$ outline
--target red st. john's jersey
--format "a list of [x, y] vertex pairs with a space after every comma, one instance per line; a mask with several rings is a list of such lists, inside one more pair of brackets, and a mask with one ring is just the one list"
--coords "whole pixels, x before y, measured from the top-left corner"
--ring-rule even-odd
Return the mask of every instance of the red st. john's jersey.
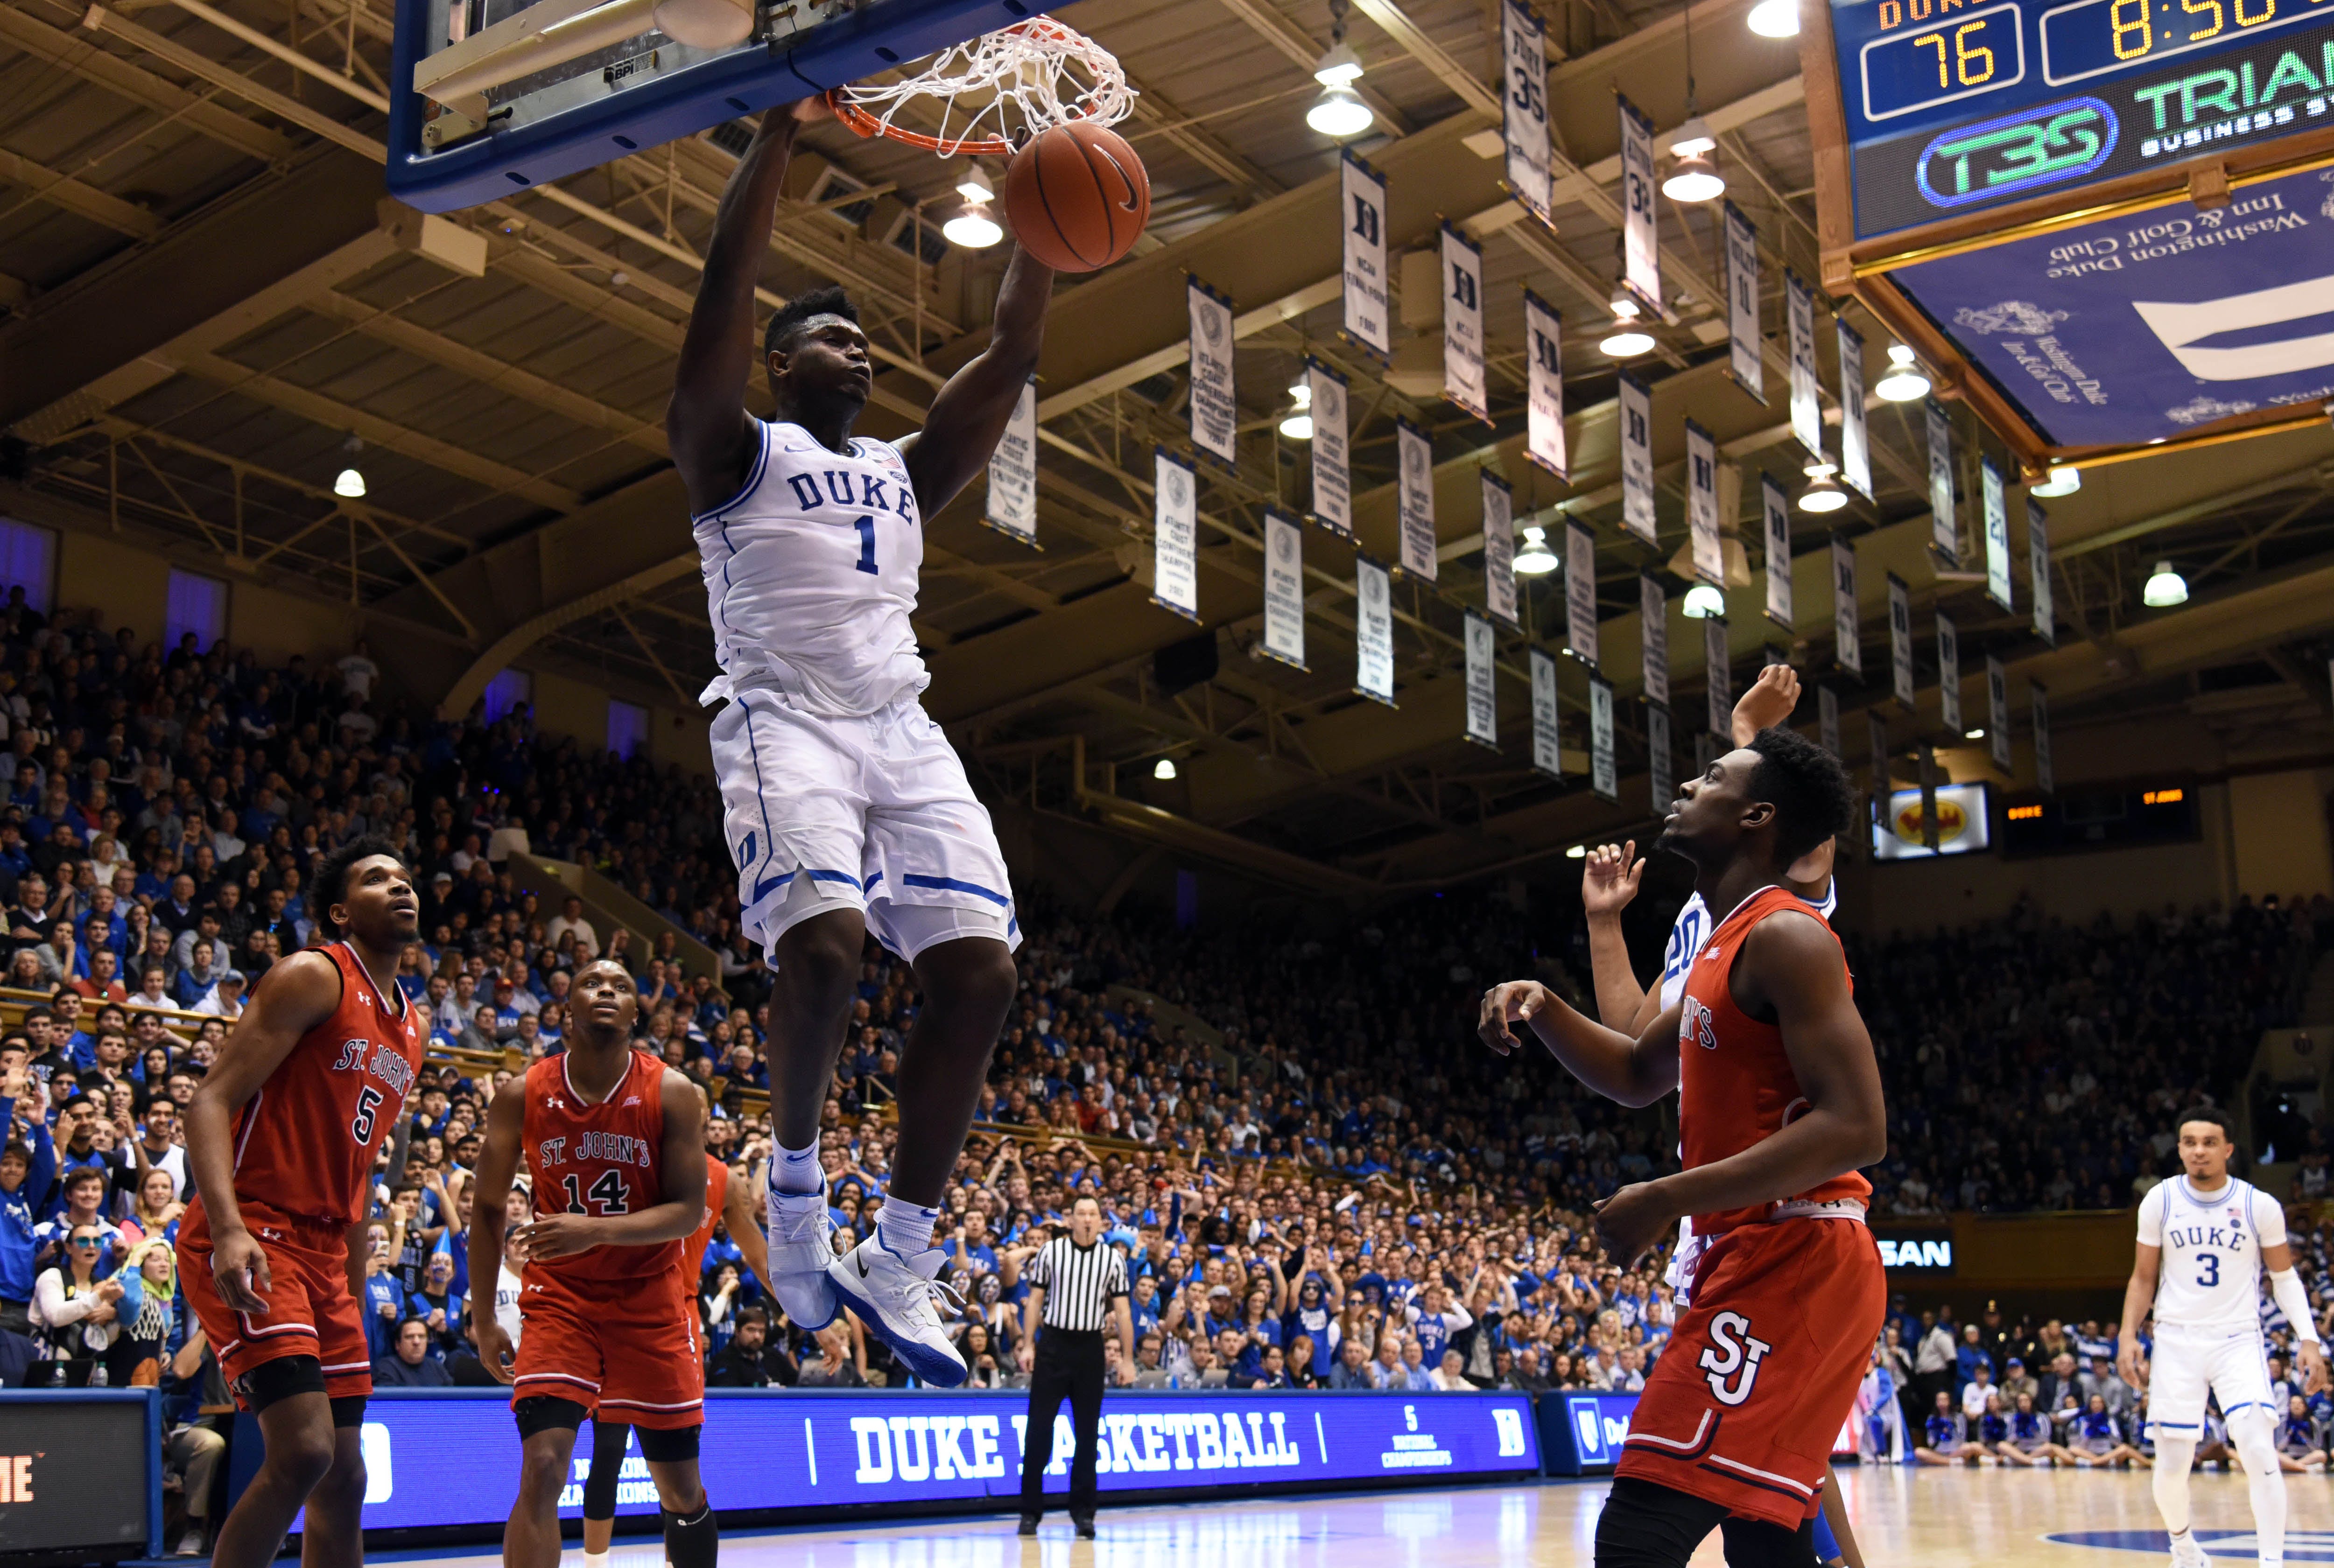
[[695, 1289], [702, 1273], [704, 1257], [709, 1246], [713, 1228], [722, 1219], [731, 1172], [721, 1159], [709, 1156], [706, 1210], [698, 1226], [684, 1241], [684, 1276], [690, 1290]]
[[[348, 944], [335, 943], [318, 950], [340, 970], [341, 997], [333, 1014], [303, 1036], [236, 1117], [233, 1141], [236, 1198], [251, 1225], [253, 1213], [348, 1227], [371, 1210], [371, 1169], [414, 1082], [426, 1047], [416, 1017], [397, 987], [379, 988]], [[208, 1233], [199, 1198], [193, 1206], [198, 1230]]]
[[[566, 1069], [571, 1057], [564, 1052], [537, 1061], [526, 1073], [523, 1147], [533, 1186], [532, 1205], [537, 1216], [564, 1212], [604, 1217], [635, 1212], [661, 1203], [664, 1121], [661, 1094], [666, 1066], [660, 1058], [633, 1050], [625, 1075], [604, 1099], [594, 1102], [575, 1088]], [[684, 1256], [681, 1238], [649, 1246], [600, 1246], [573, 1256], [528, 1262], [530, 1278], [538, 1270], [566, 1283], [623, 1282], [676, 1274]]]
[[[1680, 1017], [1681, 1160], [1689, 1169], [1729, 1158], [1772, 1135], [1808, 1108], [1775, 1024], [1755, 1020], [1741, 1011], [1731, 997], [1731, 969], [1750, 930], [1763, 919], [1788, 911], [1829, 925], [1787, 887], [1769, 886], [1743, 901], [1718, 925], [1689, 970]], [[1735, 1226], [1764, 1220], [1775, 1206], [1768, 1204], [1691, 1216], [1696, 1236], [1713, 1236]], [[1787, 1201], [1866, 1200], [1872, 1190], [1866, 1178], [1850, 1170]]]

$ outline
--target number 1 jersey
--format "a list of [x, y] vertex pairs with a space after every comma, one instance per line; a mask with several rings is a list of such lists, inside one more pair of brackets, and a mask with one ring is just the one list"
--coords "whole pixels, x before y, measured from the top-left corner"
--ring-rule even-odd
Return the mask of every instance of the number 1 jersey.
[[[661, 1203], [664, 1121], [661, 1094], [666, 1066], [661, 1059], [633, 1050], [625, 1074], [606, 1098], [593, 1102], [572, 1083], [565, 1052], [535, 1062], [526, 1073], [523, 1148], [532, 1183], [533, 1210], [538, 1216], [566, 1213], [603, 1217], [637, 1212]], [[683, 1242], [679, 1238], [649, 1246], [600, 1246], [573, 1256], [529, 1262], [526, 1271], [532, 1281], [537, 1270], [565, 1284], [578, 1285], [674, 1276], [682, 1258]]]

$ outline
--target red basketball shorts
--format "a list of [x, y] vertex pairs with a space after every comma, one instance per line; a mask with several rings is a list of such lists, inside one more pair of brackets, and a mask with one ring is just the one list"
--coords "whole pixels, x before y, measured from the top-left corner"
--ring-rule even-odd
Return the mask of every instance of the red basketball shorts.
[[1796, 1218], [1737, 1228], [1711, 1244], [1693, 1284], [1691, 1306], [1645, 1383], [1616, 1472], [1723, 1504], [1734, 1514], [1795, 1529], [1816, 1507], [1834, 1443], [1850, 1412], [1885, 1312], [1885, 1281], [1874, 1238], [1864, 1224], [1844, 1219]]
[[676, 1277], [620, 1282], [564, 1282], [540, 1267], [528, 1270], [520, 1298], [522, 1326], [516, 1355], [513, 1400], [542, 1396], [569, 1400], [615, 1420], [647, 1429], [676, 1429], [699, 1425], [703, 1418], [703, 1355], [693, 1294], [680, 1291]]
[[368, 1345], [361, 1313], [348, 1284], [346, 1226], [334, 1223], [289, 1219], [245, 1209], [245, 1222], [267, 1255], [269, 1276], [265, 1313], [235, 1313], [219, 1295], [213, 1275], [211, 1239], [207, 1227], [196, 1227], [179, 1241], [180, 1284], [238, 1403], [246, 1405], [240, 1380], [262, 1363], [291, 1356], [313, 1356], [321, 1363], [328, 1398], [363, 1397], [373, 1391]]

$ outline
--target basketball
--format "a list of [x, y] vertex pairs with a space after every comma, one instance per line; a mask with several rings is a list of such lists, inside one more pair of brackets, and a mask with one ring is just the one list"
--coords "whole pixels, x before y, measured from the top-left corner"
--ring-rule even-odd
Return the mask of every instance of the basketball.
[[1091, 272], [1116, 261], [1129, 252], [1146, 225], [1150, 204], [1149, 178], [1143, 163], [1127, 142], [1110, 130], [1078, 121], [1046, 129], [1013, 157], [1007, 172], [1003, 206], [1018, 242], [1039, 261], [1060, 272]]

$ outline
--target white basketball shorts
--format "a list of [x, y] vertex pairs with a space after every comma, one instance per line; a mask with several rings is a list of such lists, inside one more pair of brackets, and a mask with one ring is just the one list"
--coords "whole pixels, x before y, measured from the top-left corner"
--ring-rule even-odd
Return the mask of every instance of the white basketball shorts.
[[2158, 1324], [2149, 1367], [2147, 1396], [2148, 1419], [2156, 1438], [2194, 1440], [2201, 1437], [2208, 1390], [2217, 1395], [2223, 1418], [2233, 1418], [2250, 1408], [2259, 1408], [2275, 1420], [2281, 1414], [2272, 1402], [2267, 1372], [2265, 1346], [2257, 1324], [2205, 1327]]
[[1019, 938], [1007, 872], [989, 814], [974, 796], [961, 764], [947, 739], [911, 695], [872, 715], [837, 717], [805, 713], [783, 693], [759, 687], [738, 688], [711, 723], [711, 750], [723, 801], [726, 836], [738, 871], [743, 929], [768, 953], [793, 924], [838, 908], [856, 908], [884, 947], [911, 960], [926, 947], [959, 937], [989, 936], [1018, 948]]

